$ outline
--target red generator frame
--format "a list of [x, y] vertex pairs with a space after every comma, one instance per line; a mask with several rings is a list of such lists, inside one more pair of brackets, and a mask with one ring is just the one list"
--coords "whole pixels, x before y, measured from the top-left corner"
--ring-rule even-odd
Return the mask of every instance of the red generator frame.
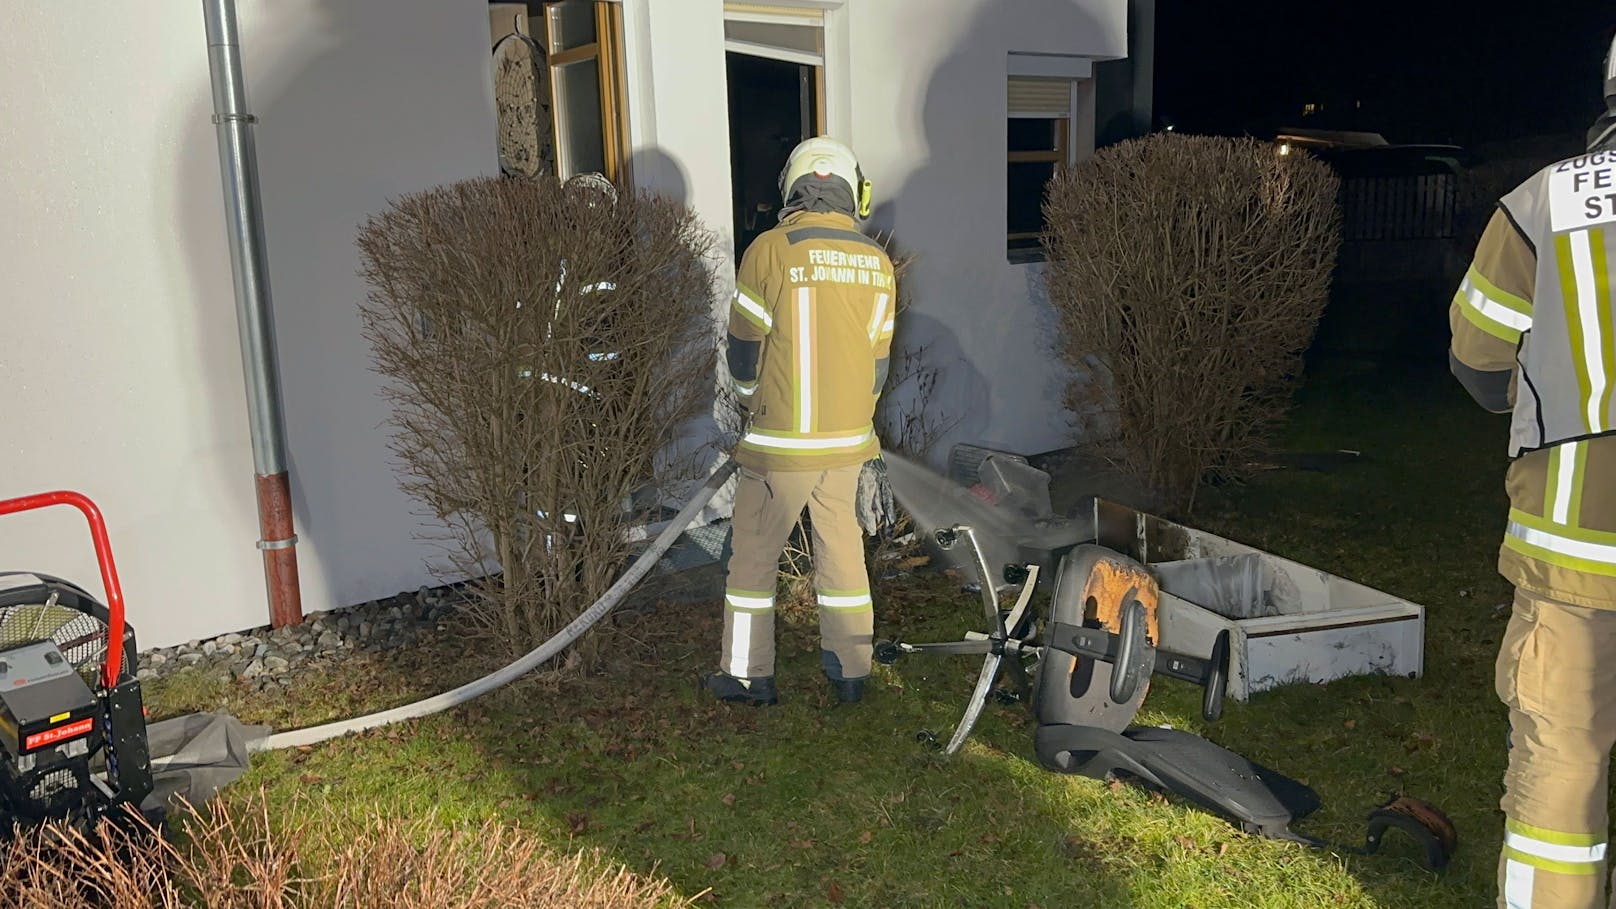
[[[11, 609], [39, 606], [41, 617], [49, 606], [80, 612], [83, 616], [44, 633], [67, 637], [62, 640], [51, 639], [80, 673], [88, 674], [97, 650], [103, 654], [91, 688], [96, 702], [94, 724], [76, 718], [35, 735], [39, 741], [74, 746], [50, 753], [10, 755], [0, 746], [0, 760], [11, 759], [11, 764], [0, 767], [0, 819], [26, 823], [49, 820], [94, 820], [122, 803], [137, 808], [153, 789], [144, 708], [137, 673], [138, 647], [125, 615], [125, 603], [104, 518], [93, 501], [79, 492], [62, 490], [0, 500], [0, 517], [62, 505], [76, 508], [87, 520], [107, 601], [104, 606], [82, 587], [56, 577], [33, 572], [0, 572], [0, 619]], [[0, 621], [0, 649], [39, 644], [41, 629], [6, 629]], [[106, 773], [91, 773], [92, 760], [101, 755]]]

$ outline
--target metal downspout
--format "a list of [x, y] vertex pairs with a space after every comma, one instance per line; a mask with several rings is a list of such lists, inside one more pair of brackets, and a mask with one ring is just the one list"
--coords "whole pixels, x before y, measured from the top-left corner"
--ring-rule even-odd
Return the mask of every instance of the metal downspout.
[[255, 147], [251, 128], [256, 118], [247, 113], [235, 0], [203, 0], [216, 130], [229, 239], [241, 350], [247, 393], [261, 539], [257, 545], [262, 552], [272, 626], [300, 624], [302, 617], [293, 521], [285, 453], [285, 435]]

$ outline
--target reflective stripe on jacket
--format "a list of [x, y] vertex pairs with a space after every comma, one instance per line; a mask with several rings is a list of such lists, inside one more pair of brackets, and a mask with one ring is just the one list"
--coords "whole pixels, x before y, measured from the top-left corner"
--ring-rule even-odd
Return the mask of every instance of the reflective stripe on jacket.
[[1545, 450], [1527, 453], [1510, 465], [1506, 481], [1511, 506], [1500, 561], [1500, 570], [1514, 585], [1564, 602], [1594, 608], [1616, 608], [1616, 435], [1564, 443]]

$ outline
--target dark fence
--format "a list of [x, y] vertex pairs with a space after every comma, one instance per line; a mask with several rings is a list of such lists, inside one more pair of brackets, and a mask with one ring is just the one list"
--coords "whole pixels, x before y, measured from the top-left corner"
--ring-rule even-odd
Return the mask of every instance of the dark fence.
[[1374, 282], [1430, 279], [1445, 280], [1451, 266], [1452, 248], [1463, 232], [1464, 218], [1461, 186], [1465, 170], [1457, 149], [1430, 146], [1404, 146], [1355, 149], [1332, 149], [1313, 152], [1336, 170], [1341, 182], [1339, 200], [1342, 219], [1342, 243], [1337, 280]]
[[1464, 221], [1462, 184], [1466, 171], [1455, 150], [1400, 147], [1315, 152], [1335, 169], [1342, 183], [1339, 197], [1342, 233], [1332, 297], [1315, 346], [1322, 350], [1437, 360], [1445, 338], [1447, 305], [1462, 269]]
[[1342, 238], [1345, 243], [1392, 241], [1453, 240], [1461, 232], [1461, 181], [1464, 170], [1459, 150], [1442, 146], [1401, 146], [1352, 149], [1319, 150], [1314, 154], [1333, 167], [1341, 181]]
[[1379, 176], [1352, 176], [1341, 180], [1342, 242], [1428, 240], [1451, 240], [1457, 236], [1459, 221], [1459, 177], [1452, 172]]

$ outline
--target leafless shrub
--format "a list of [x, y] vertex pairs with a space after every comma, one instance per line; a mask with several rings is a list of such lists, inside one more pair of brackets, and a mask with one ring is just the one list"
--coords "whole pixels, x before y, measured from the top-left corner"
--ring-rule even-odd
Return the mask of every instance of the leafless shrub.
[[938, 441], [958, 423], [961, 415], [940, 410], [936, 405], [935, 391], [943, 369], [929, 354], [929, 346], [911, 340], [908, 321], [902, 317], [914, 303], [912, 282], [905, 278], [917, 260], [917, 255], [902, 248], [889, 232], [875, 238], [886, 248], [893, 263], [897, 282], [896, 321], [889, 375], [875, 414], [876, 429], [885, 449], [919, 460], [924, 459]]
[[[886, 249], [893, 263], [897, 282], [896, 319], [889, 374], [875, 414], [875, 424], [884, 449], [923, 462], [942, 438], [957, 425], [962, 416], [938, 407], [936, 390], [944, 368], [933, 359], [929, 345], [912, 340], [909, 321], [903, 316], [914, 304], [913, 282], [907, 278], [919, 257], [900, 245], [891, 233], [876, 237]], [[914, 554], [920, 549], [912, 518], [900, 508], [894, 526], [875, 540], [873, 556], [878, 564]]]
[[1045, 206], [1050, 229], [1046, 280], [1062, 329], [1059, 348], [1066, 361], [1092, 378], [1091, 355], [1103, 364], [1098, 381], [1073, 382], [1066, 403], [1079, 414], [1099, 405], [1115, 428], [1113, 438], [1083, 440], [1160, 494], [1170, 508], [1191, 509], [1200, 483], [1211, 475], [1230, 476], [1262, 450], [1286, 413], [1305, 351], [1321, 317], [1339, 244], [1338, 181], [1330, 169], [1306, 154], [1278, 155], [1273, 146], [1255, 141], [1162, 134], [1109, 147], [1052, 180]]
[[560, 856], [529, 832], [492, 821], [476, 826], [442, 827], [423, 820], [378, 817], [359, 822], [345, 820], [326, 810], [296, 806], [277, 823], [263, 792], [215, 802], [185, 820], [181, 838], [166, 838], [137, 817], [120, 826], [105, 821], [87, 833], [62, 824], [33, 829], [0, 846], [0, 909], [326, 909], [339, 906], [372, 909], [505, 909], [540, 906], [556, 909], [621, 909], [688, 905], [661, 879], [640, 877], [593, 851]]
[[[697, 465], [668, 451], [684, 425], [711, 405], [715, 354], [712, 282], [704, 261], [712, 239], [684, 206], [646, 194], [610, 203], [605, 195], [542, 176], [532, 179], [475, 179], [403, 197], [365, 224], [357, 240], [372, 293], [361, 312], [377, 369], [386, 379], [403, 488], [449, 529], [440, 539], [455, 576], [469, 579], [487, 629], [508, 654], [524, 653], [551, 636], [608, 588], [632, 552], [625, 530], [645, 519], [655, 502], [635, 498], [639, 492], [690, 480]], [[581, 654], [590, 661], [596, 639]]]

